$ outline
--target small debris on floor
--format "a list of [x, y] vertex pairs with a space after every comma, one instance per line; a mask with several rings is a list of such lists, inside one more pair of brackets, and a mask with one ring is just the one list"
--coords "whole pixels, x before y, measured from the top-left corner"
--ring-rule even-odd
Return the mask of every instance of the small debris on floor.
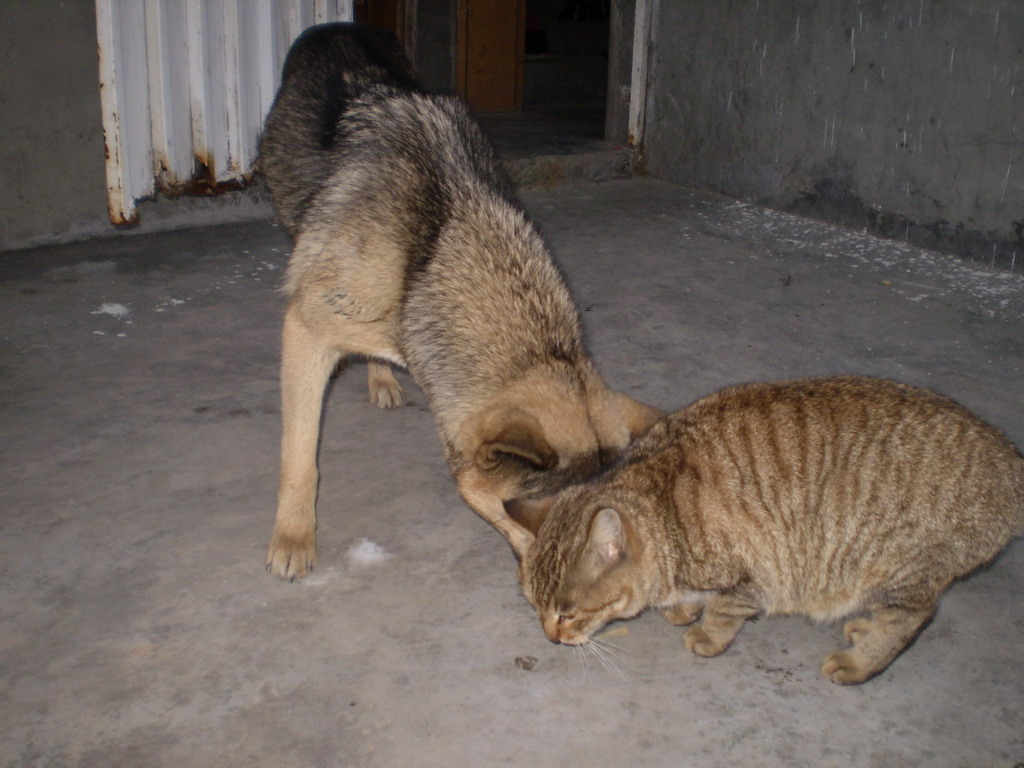
[[370, 565], [382, 562], [390, 558], [390, 554], [377, 544], [365, 538], [360, 538], [348, 551], [348, 558], [351, 564], [356, 565]]
[[129, 315], [130, 311], [128, 307], [119, 303], [103, 303], [91, 314], [105, 314], [119, 319], [123, 319]]
[[514, 661], [515, 665], [520, 668], [527, 671], [533, 670], [538, 660], [537, 658], [530, 656], [524, 657], [516, 657]]
[[596, 636], [595, 639], [600, 640], [609, 639], [624, 636], [630, 632], [627, 626], [619, 626], [608, 630]]

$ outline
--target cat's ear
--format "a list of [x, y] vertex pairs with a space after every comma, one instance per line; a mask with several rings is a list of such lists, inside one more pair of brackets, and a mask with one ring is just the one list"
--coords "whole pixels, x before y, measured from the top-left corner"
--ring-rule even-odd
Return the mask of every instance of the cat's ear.
[[494, 425], [476, 451], [475, 462], [482, 470], [489, 471], [510, 460], [526, 463], [538, 470], [546, 470], [555, 467], [558, 462], [558, 456], [548, 443], [538, 420], [531, 415], [519, 409], [508, 409], [500, 414]]
[[527, 531], [535, 538], [541, 525], [548, 515], [554, 500], [554, 496], [532, 499], [515, 499], [503, 501], [504, 508], [512, 520], [519, 526]]
[[626, 537], [621, 517], [616, 510], [609, 508], [603, 508], [596, 514], [591, 524], [590, 532], [587, 549], [597, 560], [600, 565], [607, 567], [619, 562], [625, 556], [625, 547]]

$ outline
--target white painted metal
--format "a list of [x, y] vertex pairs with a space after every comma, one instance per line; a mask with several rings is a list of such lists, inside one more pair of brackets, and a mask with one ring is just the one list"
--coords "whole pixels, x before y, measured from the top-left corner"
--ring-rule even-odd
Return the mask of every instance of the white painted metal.
[[104, 127], [108, 205], [108, 213], [112, 221], [116, 223], [134, 210], [122, 173], [127, 168], [127, 157], [122, 158], [126, 145], [125, 131], [120, 124], [119, 117], [124, 98], [120, 74], [116, 67], [118, 57], [114, 56], [115, 41], [119, 38], [119, 32], [113, 28], [116, 22], [110, 3], [97, 5], [97, 23], [101, 97], [103, 104], [103, 123]]
[[241, 35], [242, 31], [239, 4], [239, 0], [223, 0], [223, 79], [227, 120], [225, 149], [226, 153], [224, 160], [227, 173], [233, 176], [242, 173], [242, 168], [249, 166], [255, 155], [254, 149], [249, 132], [245, 130], [244, 121], [249, 105], [245, 96], [245, 84], [242, 72]]
[[215, 187], [243, 182], [253, 171], [261, 125], [279, 84], [281, 64], [292, 40], [311, 24], [353, 19], [353, 0], [106, 0], [96, 0], [102, 110], [107, 149], [108, 206], [111, 220], [119, 225], [137, 220], [136, 202], [161, 190], [169, 193], [214, 191]]
[[186, 53], [184, 0], [145, 0], [146, 52], [146, 70], [148, 78], [152, 160], [158, 187], [166, 189], [187, 181], [192, 169], [191, 134], [189, 114], [171, 106], [188, 102], [188, 73]]
[[169, 169], [178, 166], [171, 159], [174, 114], [164, 108], [170, 101], [170, 76], [167, 47], [167, 8], [157, 0], [145, 0], [145, 12], [147, 67], [149, 93], [152, 100], [150, 109], [151, 139], [154, 166], [158, 169], [157, 175], [164, 184], [174, 179], [168, 179]]
[[283, 56], [278, 38], [280, 25], [274, 23], [276, 4], [275, 0], [252, 0], [252, 10], [246, 16], [248, 22], [254, 26], [246, 36], [255, 41], [253, 49], [256, 58], [254, 69], [257, 83], [255, 96], [258, 101], [258, 112], [264, 116], [269, 110], [278, 87]]
[[115, 224], [134, 222], [134, 189], [145, 187], [145, 181], [150, 169], [133, 150], [132, 137], [141, 132], [148, 133], [145, 70], [124, 65], [125, 57], [145, 55], [144, 32], [144, 7], [140, 4], [110, 0], [109, 7], [97, 8], [97, 28], [100, 51], [101, 98], [105, 106], [103, 118], [105, 136], [109, 216]]
[[287, 2], [282, 5], [283, 15], [283, 27], [289, 39], [294, 39], [304, 28], [313, 22], [303, 22], [303, 7], [302, 3], [294, 2]]
[[353, 13], [353, 0], [315, 0], [314, 5], [314, 18], [316, 24], [328, 22], [332, 20], [341, 18], [348, 19], [354, 18]]

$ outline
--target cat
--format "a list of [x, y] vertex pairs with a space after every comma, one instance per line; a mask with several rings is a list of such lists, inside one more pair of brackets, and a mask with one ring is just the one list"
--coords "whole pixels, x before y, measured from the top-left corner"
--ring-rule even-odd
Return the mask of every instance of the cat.
[[672, 624], [690, 625], [683, 638], [686, 649], [705, 658], [727, 650], [745, 621], [760, 614], [802, 614], [823, 622], [866, 612], [844, 624], [847, 647], [827, 656], [820, 671], [835, 684], [859, 684], [884, 670], [929, 621], [946, 586], [994, 558], [1013, 537], [1024, 534], [1024, 459], [1007, 437], [953, 401], [929, 391], [887, 380], [848, 376], [743, 385], [722, 390], [661, 419], [610, 468], [591, 481], [542, 499], [509, 501], [505, 506], [521, 532], [512, 542], [520, 562], [520, 583], [551, 642], [581, 646], [609, 621], [632, 617], [649, 606], [658, 607]]

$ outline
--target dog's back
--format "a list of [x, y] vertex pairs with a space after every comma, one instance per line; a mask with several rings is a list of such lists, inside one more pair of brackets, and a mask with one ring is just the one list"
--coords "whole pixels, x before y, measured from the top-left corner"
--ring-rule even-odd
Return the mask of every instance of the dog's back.
[[360, 24], [334, 23], [310, 27], [293, 43], [284, 63], [281, 86], [268, 116], [260, 144], [261, 163], [278, 217], [291, 235], [295, 236], [304, 211], [321, 190], [334, 169], [341, 121], [352, 101], [378, 85], [410, 92], [420, 91], [409, 64], [393, 34], [389, 30]]

